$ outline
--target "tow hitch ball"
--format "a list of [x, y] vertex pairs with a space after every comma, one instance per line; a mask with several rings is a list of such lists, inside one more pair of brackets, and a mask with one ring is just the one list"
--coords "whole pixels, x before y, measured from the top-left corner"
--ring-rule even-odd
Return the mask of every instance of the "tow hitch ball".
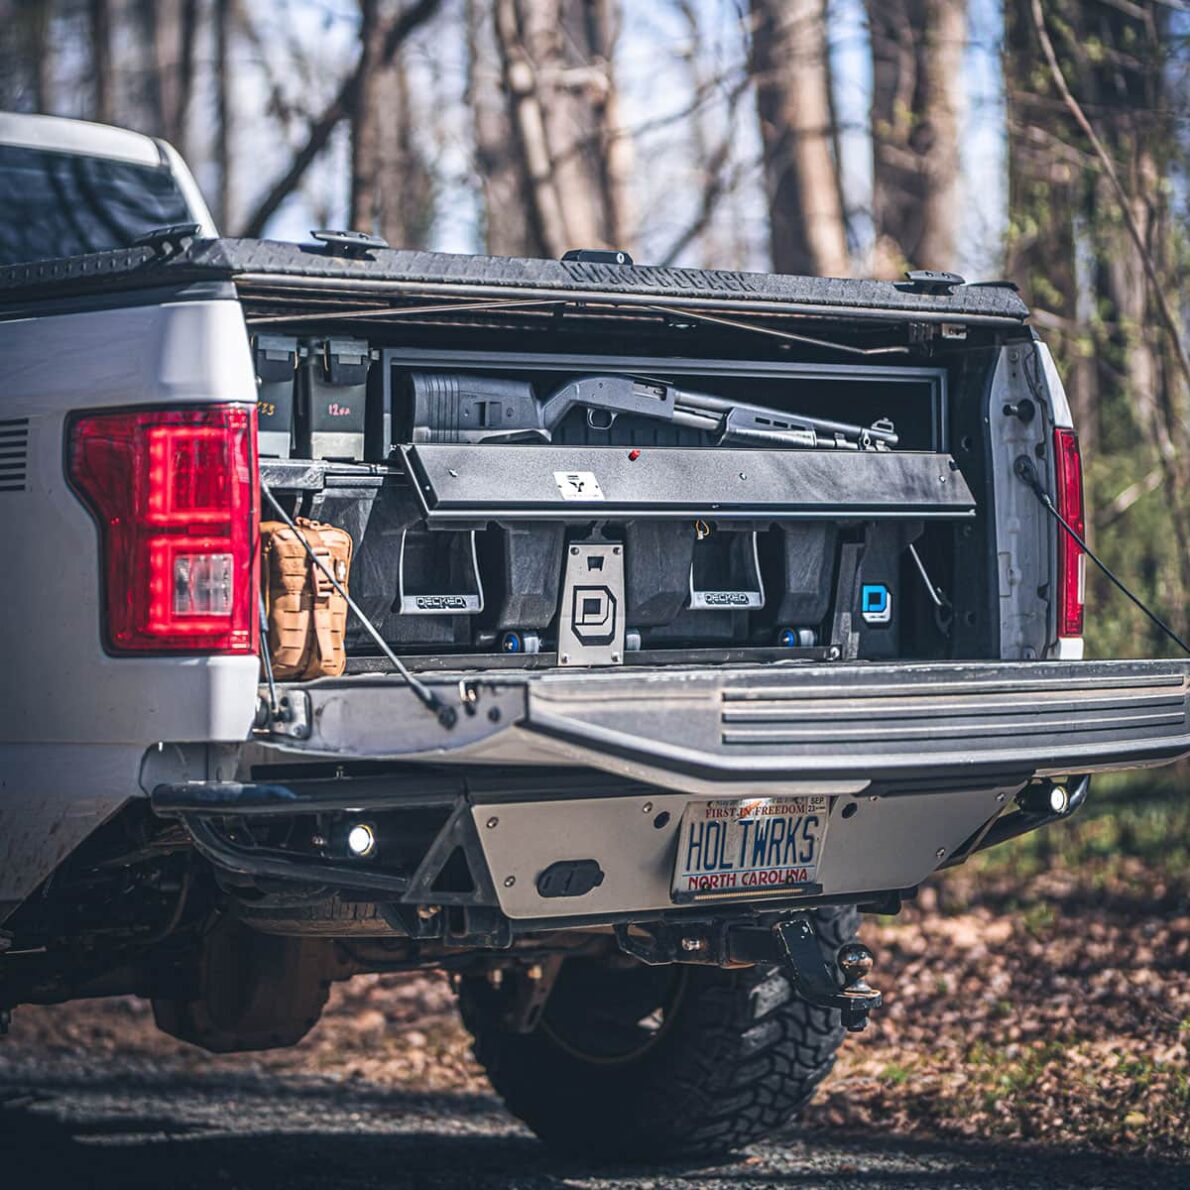
[[840, 947], [836, 960], [844, 981], [841, 989], [824, 956], [811, 917], [804, 913], [775, 924], [773, 932], [779, 954], [792, 978], [796, 991], [806, 1001], [817, 1006], [839, 1010], [846, 1030], [858, 1033], [866, 1027], [869, 1013], [882, 1004], [882, 995], [865, 981], [874, 963], [872, 952], [861, 943], [853, 942]]

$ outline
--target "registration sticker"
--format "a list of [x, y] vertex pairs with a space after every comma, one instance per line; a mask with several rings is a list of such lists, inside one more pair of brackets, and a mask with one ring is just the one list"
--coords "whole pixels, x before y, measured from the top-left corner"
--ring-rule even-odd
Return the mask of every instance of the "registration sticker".
[[679, 834], [672, 889], [676, 901], [722, 896], [745, 897], [819, 891], [818, 875], [829, 817], [829, 798], [824, 795], [701, 801], [687, 805]]

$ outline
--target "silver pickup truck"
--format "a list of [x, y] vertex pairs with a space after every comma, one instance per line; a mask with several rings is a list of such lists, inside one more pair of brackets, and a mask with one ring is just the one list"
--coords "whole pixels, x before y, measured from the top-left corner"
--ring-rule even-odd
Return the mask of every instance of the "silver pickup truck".
[[[1013, 288], [923, 272], [896, 284], [636, 266], [622, 254], [578, 252], [559, 262], [398, 251], [368, 237], [327, 231], [306, 245], [216, 238], [181, 162], [143, 137], [10, 120], [0, 123], [0, 548], [7, 574], [0, 640], [0, 1008], [116, 993], [148, 996], [163, 1030], [216, 1052], [293, 1044], [315, 1023], [332, 982], [363, 971], [447, 970], [481, 1061], [511, 1108], [552, 1145], [602, 1156], [704, 1155], [747, 1143], [790, 1119], [829, 1070], [842, 1038], [880, 1004], [857, 933], [860, 912], [893, 914], [932, 873], [1006, 839], [1066, 818], [1086, 799], [1092, 773], [1163, 763], [1190, 753], [1190, 664], [1082, 658], [1084, 556], [1053, 515], [1082, 526], [1079, 447], [1054, 363]], [[279, 680], [261, 643], [260, 524], [309, 517], [352, 537], [345, 672], [313, 681]], [[126, 204], [113, 216], [99, 179], [115, 177]]]

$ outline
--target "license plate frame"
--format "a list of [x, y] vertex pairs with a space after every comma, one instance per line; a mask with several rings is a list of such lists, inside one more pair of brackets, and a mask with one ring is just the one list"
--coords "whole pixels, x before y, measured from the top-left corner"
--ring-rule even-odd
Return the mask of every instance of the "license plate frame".
[[679, 826], [671, 883], [671, 895], [674, 903], [814, 895], [823, 891], [819, 876], [826, 841], [833, 798], [828, 795], [807, 795], [699, 800], [688, 801]]

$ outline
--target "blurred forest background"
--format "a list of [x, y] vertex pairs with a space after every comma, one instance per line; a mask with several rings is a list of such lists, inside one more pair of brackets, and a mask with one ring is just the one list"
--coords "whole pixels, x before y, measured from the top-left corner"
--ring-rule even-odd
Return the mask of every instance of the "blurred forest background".
[[[1056, 350], [1073, 405], [1088, 471], [1089, 537], [1112, 565], [1184, 633], [1190, 625], [1190, 382], [1182, 292], [1190, 248], [1190, 3], [1174, 0], [264, 0], [0, 0], [0, 108], [85, 117], [166, 137], [186, 155], [225, 234], [303, 239], [311, 227], [353, 227], [382, 234], [393, 246], [554, 256], [571, 247], [624, 247], [643, 263], [896, 278], [909, 266], [959, 271], [972, 280], [1010, 276], [1035, 310], [1035, 324]], [[1171, 646], [1092, 570], [1089, 576], [1089, 645], [1094, 655], [1156, 655]]]

